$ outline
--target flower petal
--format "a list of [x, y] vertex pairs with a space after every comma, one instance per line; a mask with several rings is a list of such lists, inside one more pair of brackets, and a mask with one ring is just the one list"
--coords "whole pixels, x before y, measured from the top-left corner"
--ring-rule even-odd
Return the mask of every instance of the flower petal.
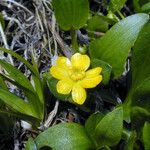
[[99, 75], [101, 73], [102, 69], [101, 67], [98, 67], [91, 69], [86, 72], [86, 78], [90, 78], [95, 77]]
[[87, 70], [90, 65], [90, 59], [87, 55], [83, 55], [79, 53], [74, 54], [71, 58], [71, 62], [73, 67], [80, 70], [85, 71]]
[[61, 68], [67, 69], [71, 68], [71, 63], [69, 59], [65, 57], [58, 57], [56, 61], [56, 66], [57, 66]]
[[67, 80], [62, 80], [58, 81], [57, 86], [57, 92], [61, 94], [69, 94], [71, 91], [73, 86], [73, 82], [69, 79]]
[[86, 93], [85, 89], [80, 86], [79, 84], [75, 84], [73, 87], [72, 92], [72, 97], [74, 102], [81, 105], [82, 104], [85, 102], [86, 98]]
[[61, 80], [67, 78], [68, 78], [68, 74], [67, 70], [63, 69], [64, 68], [60, 68], [56, 66], [52, 66], [50, 69], [50, 74], [55, 78]]
[[83, 80], [79, 81], [79, 84], [84, 88], [93, 88], [97, 86], [102, 80], [102, 76], [100, 75], [92, 78], [84, 78]]

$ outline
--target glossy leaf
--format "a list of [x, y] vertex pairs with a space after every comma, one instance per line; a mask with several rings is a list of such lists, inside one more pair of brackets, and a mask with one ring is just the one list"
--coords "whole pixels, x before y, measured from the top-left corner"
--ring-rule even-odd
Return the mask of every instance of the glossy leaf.
[[37, 150], [37, 147], [35, 143], [33, 138], [29, 138], [27, 144], [26, 142], [26, 146], [25, 149], [28, 150]]
[[65, 30], [73, 30], [78, 29], [84, 26], [88, 18], [89, 12], [89, 4], [88, 0], [53, 0], [52, 2], [53, 5], [56, 18], [61, 28]]
[[[39, 135], [35, 140], [36, 145], [38, 149], [39, 149], [45, 146], [48, 146], [55, 150], [91, 150], [93, 149], [93, 146], [90, 140], [87, 135], [85, 130], [84, 127], [78, 124], [74, 123], [65, 123], [63, 124], [59, 124], [51, 127]], [[31, 146], [30, 148], [28, 144], [28, 149], [25, 150], [35, 150], [31, 147], [34, 147], [30, 140]]]
[[6, 73], [6, 77], [7, 75], [8, 77], [13, 79], [14, 80], [23, 87], [33, 92], [34, 92], [34, 90], [30, 82], [21, 71], [20, 71], [16, 68], [10, 64], [2, 60], [0, 60], [0, 65], [7, 71], [8, 75]]
[[39, 113], [38, 119], [43, 119], [44, 111], [44, 99], [42, 86], [40, 77], [38, 71], [38, 69], [31, 65], [31, 64], [18, 54], [10, 50], [3, 48], [0, 47], [0, 50], [11, 55], [15, 57], [20, 61], [24, 63], [30, 70], [32, 72], [32, 76], [34, 79], [34, 87], [35, 85], [34, 89], [32, 85], [25, 75], [16, 68], [8, 63], [2, 60], [0, 60], [0, 65], [6, 70], [8, 74], [1, 74], [2, 78], [7, 81], [8, 81], [22, 89], [25, 95], [33, 110], [34, 112], [35, 110], [38, 115]]
[[109, 11], [110, 9], [113, 13], [114, 12], [121, 9], [126, 2], [128, 0], [111, 0], [109, 6]]
[[90, 54], [92, 58], [97, 58], [106, 62], [112, 66], [112, 70], [114, 77], [114, 78], [118, 78], [123, 72], [124, 70], [124, 66], [130, 50], [136, 40], [138, 35], [144, 24], [148, 21], [149, 17], [147, 14], [135, 14], [124, 19], [116, 24], [101, 38], [94, 41], [90, 44]]
[[85, 128], [89, 136], [90, 138], [91, 136], [91, 140], [92, 139], [94, 143], [96, 142], [94, 137], [95, 131], [95, 129], [98, 124], [104, 116], [104, 114], [100, 113], [95, 113], [97, 114], [92, 114], [87, 120], [85, 124]]
[[150, 41], [149, 43], [150, 37], [150, 23], [147, 23], [144, 27], [142, 31], [141, 31], [133, 49], [132, 62], [131, 66], [132, 72], [132, 85], [128, 95], [126, 99], [126, 101], [124, 105], [126, 117], [129, 117], [130, 109], [131, 109], [130, 106], [138, 106], [142, 107], [148, 111], [150, 112], [149, 107], [150, 109], [150, 103], [149, 99], [150, 95], [150, 67], [149, 63], [150, 53]]
[[102, 83], [104, 84], [108, 84], [110, 79], [112, 67], [107, 63], [101, 60], [97, 59], [92, 59], [91, 62], [91, 66], [94, 67], [101, 67], [102, 69], [102, 74], [103, 78]]
[[[42, 113], [43, 110], [43, 105], [44, 101], [43, 103], [39, 103], [39, 98], [36, 92], [38, 91], [34, 92], [33, 92], [28, 89], [18, 82], [15, 81], [11, 79], [5, 75], [4, 74], [0, 74], [0, 78], [1, 77], [3, 81], [8, 81], [19, 88], [22, 89], [27, 99], [40, 115], [41, 114], [42, 117], [41, 111]], [[6, 89], [6, 87], [4, 88], [3, 86], [3, 89]]]
[[113, 146], [115, 145], [120, 141], [123, 129], [123, 111], [122, 107], [118, 107], [120, 108], [117, 108], [111, 112], [109, 113], [104, 117], [102, 119], [96, 127], [94, 133], [95, 131], [95, 138], [98, 144], [98, 147], [101, 147], [106, 145], [109, 146]]
[[146, 122], [144, 125], [143, 132], [143, 138], [144, 146], [145, 150], [149, 150], [150, 148], [150, 123]]
[[22, 89], [23, 89], [23, 91], [28, 100], [31, 104], [36, 109], [37, 113], [41, 114], [42, 108], [43, 105], [39, 104], [39, 99], [37, 95], [37, 94], [32, 86], [32, 85], [28, 79], [27, 79], [25, 75], [13, 66], [6, 62], [2, 60], [0, 60], [0, 65], [6, 70], [8, 74], [1, 74], [2, 77], [3, 75], [3, 79], [7, 81], [9, 81], [13, 83]]
[[0, 87], [6, 90], [8, 89], [2, 77], [0, 75]]
[[0, 89], [0, 99], [4, 102], [11, 108], [20, 113], [27, 115], [32, 116], [36, 118], [40, 118], [39, 117], [37, 113], [33, 108], [32, 110], [32, 106], [28, 105], [30, 104], [26, 102], [22, 99], [12, 93], [9, 93], [11, 92], [5, 90], [1, 88]]

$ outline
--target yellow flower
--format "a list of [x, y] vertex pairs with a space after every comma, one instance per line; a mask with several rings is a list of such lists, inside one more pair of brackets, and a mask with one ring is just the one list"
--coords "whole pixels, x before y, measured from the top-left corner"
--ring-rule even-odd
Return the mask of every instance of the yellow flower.
[[61, 94], [69, 94], [72, 90], [72, 98], [74, 102], [81, 105], [82, 104], [85, 102], [87, 96], [85, 88], [93, 88], [97, 86], [102, 80], [102, 75], [100, 75], [102, 68], [98, 67], [85, 71], [89, 68], [90, 64], [90, 59], [87, 55], [83, 55], [79, 53], [75, 53], [71, 58], [71, 60], [65, 57], [58, 57], [56, 61], [56, 64], [50, 68], [50, 74], [55, 78], [59, 80], [57, 84], [57, 92]]

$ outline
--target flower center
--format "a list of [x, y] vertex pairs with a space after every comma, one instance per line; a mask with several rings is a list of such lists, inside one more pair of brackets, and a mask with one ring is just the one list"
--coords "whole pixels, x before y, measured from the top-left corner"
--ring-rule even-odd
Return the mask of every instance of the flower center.
[[85, 72], [84, 71], [76, 70], [75, 69], [71, 71], [70, 74], [70, 78], [75, 81], [77, 81], [83, 79], [85, 76]]

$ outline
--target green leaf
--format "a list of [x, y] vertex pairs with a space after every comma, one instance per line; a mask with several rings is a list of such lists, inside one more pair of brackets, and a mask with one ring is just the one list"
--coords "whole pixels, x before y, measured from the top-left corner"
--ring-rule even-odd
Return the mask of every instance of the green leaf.
[[140, 12], [141, 12], [141, 7], [139, 3], [139, 0], [133, 0], [133, 3], [135, 11]]
[[[39, 99], [43, 106], [45, 105], [43, 105], [44, 103], [44, 94], [43, 96], [44, 91], [43, 82], [42, 82], [40, 77], [33, 74], [32, 73], [32, 78], [34, 82], [34, 84], [35, 90], [39, 98]], [[37, 70], [38, 73], [38, 67], [35, 61], [33, 55], [32, 58], [32, 63], [35, 70]]]
[[146, 122], [144, 125], [143, 132], [143, 138], [144, 146], [145, 150], [150, 150], [150, 123]]
[[5, 48], [0, 47], [0, 50], [11, 55], [16, 58], [20, 61], [24, 63], [30, 70], [31, 72], [35, 74], [35, 75], [39, 77], [39, 72], [26, 60], [21, 56], [20, 55], [16, 53], [11, 50], [9, 50]]
[[[150, 77], [149, 77], [145, 79], [143, 77], [143, 82], [142, 80], [141, 85], [139, 82], [139, 86], [135, 87], [135, 88], [132, 95], [132, 106], [138, 106], [142, 107], [146, 109], [150, 112], [150, 108], [149, 110], [150, 106], [149, 98], [150, 96]], [[133, 84], [132, 86], [134, 86]]]
[[116, 24], [101, 38], [94, 41], [90, 44], [90, 54], [92, 58], [97, 58], [106, 62], [112, 66], [112, 70], [114, 77], [114, 78], [118, 78], [123, 72], [124, 70], [124, 66], [130, 50], [136, 40], [139, 33], [142, 28], [147, 21], [148, 21], [149, 17], [147, 14], [135, 14], [124, 19]]
[[35, 117], [35, 118], [39, 118], [39, 116], [38, 112], [37, 112], [33, 109], [32, 108], [29, 104], [29, 103], [26, 102], [22, 99], [12, 93], [10, 93], [10, 92], [0, 88], [0, 99], [4, 102], [11, 108], [12, 108], [16, 111], [23, 114]]
[[[138, 12], [142, 12], [142, 10], [143, 12], [142, 7], [145, 7], [144, 9], [147, 9], [148, 8], [147, 4], [148, 2], [149, 4], [150, 0], [133, 0], [133, 4], [136, 11]], [[146, 6], [144, 6], [144, 5], [145, 5]]]
[[53, 0], [53, 5], [56, 18], [61, 28], [65, 30], [72, 30], [79, 29], [84, 26], [88, 18], [89, 12], [89, 4], [88, 0]]
[[147, 23], [142, 30], [139, 35], [134, 47], [133, 46], [134, 51], [133, 49], [132, 64], [131, 63], [132, 71], [132, 77], [133, 83], [132, 81], [134, 88], [138, 86], [138, 85], [142, 83], [143, 80], [149, 77], [150, 77], [150, 68], [149, 64], [150, 50], [150, 41], [149, 43], [150, 35], [150, 23]]
[[131, 111], [131, 121], [132, 129], [134, 129], [138, 131], [142, 128], [145, 122], [146, 121], [150, 121], [150, 113], [146, 110], [141, 107], [138, 107], [136, 106], [132, 108]]
[[[20, 88], [22, 89], [24, 93], [27, 98], [28, 102], [30, 103], [33, 108], [32, 109], [36, 110], [36, 111], [39, 115], [41, 120], [42, 118], [43, 120], [44, 111], [43, 113], [44, 109], [44, 104], [43, 106], [44, 100], [42, 104], [42, 101], [41, 103], [37, 94], [38, 93], [35, 93], [23, 87], [23, 86], [16, 82], [12, 80], [3, 74], [0, 74], [0, 78], [2, 78], [2, 80], [8, 81], [19, 88]], [[4, 89], [8, 90], [6, 88], [2, 88]]]
[[0, 87], [6, 90], [8, 89], [2, 77], [0, 75]]
[[108, 25], [109, 25], [107, 21], [102, 17], [98, 15], [93, 16], [91, 19], [88, 20], [87, 25], [87, 29], [90, 31], [97, 31], [106, 32], [108, 29]]
[[104, 114], [100, 113], [95, 113], [97, 114], [92, 114], [87, 120], [85, 124], [85, 128], [89, 136], [90, 138], [91, 136], [91, 140], [92, 139], [94, 143], [96, 142], [94, 136], [95, 132], [94, 132], [96, 127], [101, 120], [104, 116]]
[[8, 75], [7, 74], [5, 75], [14, 80], [23, 87], [33, 92], [35, 92], [30, 82], [23, 73], [19, 70], [15, 68], [15, 67], [8, 63], [2, 60], [0, 60], [0, 65], [7, 71]]
[[135, 131], [131, 131], [133, 132], [131, 133], [129, 138], [125, 143], [125, 145], [124, 150], [134, 150], [134, 145], [136, 141], [137, 137], [137, 135]]
[[147, 3], [141, 7], [142, 12], [149, 13], [150, 13], [150, 2]]
[[114, 12], [121, 9], [126, 2], [128, 0], [111, 0], [109, 4], [109, 11], [110, 9], [113, 13]]
[[39, 104], [39, 99], [38, 97], [36, 92], [39, 92], [37, 90], [35, 93], [35, 91], [30, 82], [22, 72], [21, 72], [13, 66], [6, 62], [2, 60], [0, 60], [0, 65], [6, 70], [8, 74], [3, 75], [2, 73], [1, 76], [2, 77], [8, 81], [13, 81], [11, 82], [18, 86], [22, 88], [24, 93], [28, 100], [31, 104], [33, 108], [34, 109], [41, 115], [42, 115], [41, 112], [43, 110], [42, 107], [44, 105]]
[[149, 63], [150, 53], [150, 41], [149, 43], [150, 37], [150, 23], [147, 23], [144, 27], [140, 33], [138, 38], [133, 49], [132, 60], [131, 68], [132, 74], [132, 85], [128, 95], [126, 99], [126, 101], [124, 105], [125, 110], [125, 114], [126, 118], [129, 117], [130, 113], [131, 106], [138, 106], [142, 107], [148, 111], [150, 112], [149, 107], [150, 109], [150, 103], [149, 99], [150, 95], [150, 67]]
[[96, 127], [94, 132], [95, 134], [95, 138], [98, 144], [98, 148], [99, 148], [106, 145], [109, 146], [113, 146], [115, 145], [120, 141], [123, 129], [123, 111], [122, 107], [118, 107], [120, 108], [117, 108], [111, 112], [109, 113], [104, 117], [102, 119]]
[[25, 149], [28, 150], [37, 150], [37, 147], [35, 143], [33, 138], [29, 138], [28, 143], [27, 141]]
[[[88, 137], [84, 128], [84, 127], [78, 124], [74, 123], [62, 123], [64, 124], [59, 124], [51, 127], [42, 133], [35, 139], [35, 143], [36, 143], [38, 149], [39, 149], [45, 146], [48, 146], [55, 150], [91, 150], [93, 149], [93, 145]], [[33, 148], [29, 148], [31, 149], [30, 150], [34, 150]], [[32, 146], [34, 145], [32, 144], [31, 144]], [[30, 149], [26, 149], [27, 150], [29, 150]]]
[[69, 96], [70, 95], [66, 95], [60, 94], [57, 92], [56, 85], [58, 81], [59, 80], [57, 80], [50, 75], [50, 73], [44, 73], [43, 75], [43, 79], [44, 77], [46, 81], [49, 89], [52, 94], [57, 98], [64, 101], [68, 101], [67, 100]]
[[102, 69], [102, 74], [103, 78], [102, 83], [106, 85], [107, 84], [109, 83], [111, 73], [112, 67], [107, 63], [101, 60], [97, 59], [92, 59], [91, 62], [91, 66], [94, 67], [101, 67]]

